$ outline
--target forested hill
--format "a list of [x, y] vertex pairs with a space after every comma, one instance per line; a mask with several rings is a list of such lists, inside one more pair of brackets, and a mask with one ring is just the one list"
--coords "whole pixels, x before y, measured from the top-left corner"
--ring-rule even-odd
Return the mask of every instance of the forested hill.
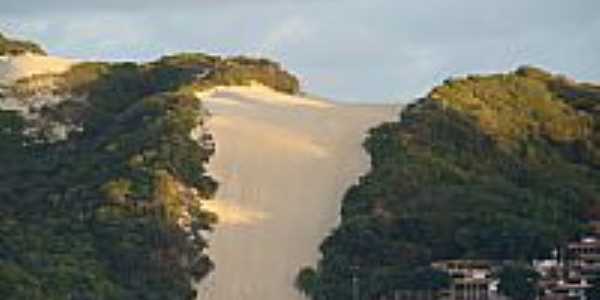
[[448, 284], [446, 276], [427, 267], [435, 260], [459, 258], [525, 260], [548, 257], [553, 248], [586, 232], [586, 221], [600, 219], [600, 86], [583, 84], [530, 67], [523, 67], [513, 73], [452, 79], [433, 89], [427, 96], [406, 108], [398, 122], [388, 123], [373, 129], [364, 145], [372, 157], [372, 170], [347, 192], [343, 202], [342, 223], [321, 245], [323, 257], [316, 270], [305, 269], [299, 276], [299, 287], [316, 299], [350, 299], [353, 272], [359, 277], [361, 296], [389, 295], [395, 290], [418, 290], [435, 289]]
[[205, 276], [213, 267], [209, 258], [202, 254], [206, 243], [199, 230], [210, 230], [217, 217], [203, 210], [199, 198], [210, 198], [218, 184], [206, 174], [204, 166], [213, 152], [210, 136], [201, 126], [206, 114], [194, 92], [220, 85], [239, 85], [257, 81], [281, 92], [298, 93], [298, 81], [272, 61], [244, 58], [223, 58], [201, 54], [180, 54], [146, 64], [126, 63], [80, 63], [60, 75], [37, 75], [0, 88], [0, 299], [194, 299], [193, 282]]
[[11, 55], [18, 55], [26, 53], [30, 53], [34, 54], [45, 55], [46, 53], [40, 46], [32, 42], [12, 39], [6, 37], [0, 33], [0, 56]]

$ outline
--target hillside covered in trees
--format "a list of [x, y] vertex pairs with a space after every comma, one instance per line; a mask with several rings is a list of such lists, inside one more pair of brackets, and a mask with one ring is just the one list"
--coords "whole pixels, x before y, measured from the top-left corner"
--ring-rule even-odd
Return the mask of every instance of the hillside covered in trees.
[[395, 290], [434, 290], [448, 285], [448, 277], [430, 268], [431, 261], [466, 258], [521, 261], [549, 257], [552, 249], [586, 233], [588, 221], [600, 219], [600, 86], [575, 82], [532, 67], [523, 67], [510, 74], [475, 76], [449, 80], [404, 110], [399, 121], [382, 125], [372, 130], [364, 145], [372, 158], [372, 170], [347, 192], [343, 204], [341, 225], [321, 244], [322, 259], [316, 270], [306, 268], [298, 275], [298, 287], [314, 299], [351, 299], [353, 276], [358, 278], [362, 299], [374, 299], [378, 296], [391, 294]]
[[26, 53], [30, 53], [35, 54], [44, 55], [47, 53], [40, 46], [32, 42], [28, 41], [17, 40], [6, 37], [0, 33], [0, 56], [11, 55], [20, 55]]
[[255, 81], [287, 93], [297, 93], [299, 88], [295, 78], [270, 61], [244, 58], [223, 58], [201, 54], [182, 54], [163, 58], [153, 63], [79, 63], [61, 75], [37, 75], [0, 88], [0, 299], [194, 299], [193, 281], [201, 280], [214, 266], [203, 250], [207, 245], [200, 231], [210, 230], [217, 218], [203, 209], [200, 199], [211, 198], [218, 184], [206, 174], [204, 166], [214, 151], [210, 136], [201, 126], [207, 114], [193, 93], [219, 85], [241, 85]]

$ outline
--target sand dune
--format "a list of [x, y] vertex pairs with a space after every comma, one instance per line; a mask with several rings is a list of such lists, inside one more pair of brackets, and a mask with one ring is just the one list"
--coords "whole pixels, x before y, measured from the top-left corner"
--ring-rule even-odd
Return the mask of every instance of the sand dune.
[[317, 262], [319, 243], [337, 223], [341, 199], [345, 190], [369, 169], [369, 159], [361, 145], [367, 129], [382, 122], [395, 119], [400, 108], [394, 106], [342, 105], [276, 93], [264, 87], [247, 87], [223, 88], [198, 94], [213, 115], [206, 125], [216, 141], [216, 153], [209, 165], [209, 171], [221, 184], [216, 199], [208, 203], [208, 208], [220, 216], [220, 223], [210, 238], [209, 256], [215, 260], [216, 270], [199, 286], [200, 300], [287, 300], [304, 299], [293, 288], [294, 277], [300, 267]]
[[0, 57], [0, 84], [7, 84], [16, 80], [38, 74], [57, 73], [61, 73], [66, 71], [74, 64], [73, 60], [63, 58], [30, 54], [20, 55], [21, 56]]

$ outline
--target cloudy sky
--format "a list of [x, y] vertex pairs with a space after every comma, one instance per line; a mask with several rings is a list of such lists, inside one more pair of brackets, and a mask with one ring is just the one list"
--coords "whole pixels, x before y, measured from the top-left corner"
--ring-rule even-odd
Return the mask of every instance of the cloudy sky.
[[533, 64], [583, 80], [600, 82], [600, 0], [412, 0], [141, 0], [40, 0], [34, 1], [0, 0], [0, 30], [10, 35], [39, 41], [53, 54], [87, 59], [144, 60], [154, 59], [163, 54], [184, 51], [200, 51], [218, 54], [248, 54], [275, 58], [301, 78], [308, 92], [342, 101], [405, 102], [420, 96], [447, 77], [469, 73], [482, 73], [506, 71], [524, 64]]

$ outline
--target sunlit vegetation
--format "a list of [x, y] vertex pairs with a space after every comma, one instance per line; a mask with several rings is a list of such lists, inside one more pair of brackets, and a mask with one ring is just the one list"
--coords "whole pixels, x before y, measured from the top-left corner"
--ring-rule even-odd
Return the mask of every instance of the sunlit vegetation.
[[[364, 145], [372, 157], [373, 169], [348, 191], [343, 201], [342, 224], [320, 245], [323, 256], [316, 270], [303, 270], [299, 279], [301, 289], [316, 299], [351, 299], [353, 276], [358, 277], [361, 296], [371, 300], [401, 290], [439, 289], [447, 285], [447, 278], [427, 268], [436, 260], [466, 258], [521, 261], [548, 257], [554, 247], [585, 234], [587, 221], [600, 218], [600, 87], [577, 83], [532, 67], [524, 67], [511, 74], [469, 77], [449, 80], [404, 110], [399, 121], [382, 125], [372, 130]], [[525, 290], [506, 283], [506, 290]]]
[[80, 126], [84, 130], [70, 132], [67, 140], [50, 143], [35, 141], [24, 131], [32, 123], [15, 112], [0, 112], [0, 250], [0, 299], [195, 299], [192, 282], [199, 280], [212, 270], [213, 264], [203, 251], [207, 245], [200, 231], [210, 230], [217, 217], [203, 210], [199, 198], [211, 198], [218, 184], [206, 174], [204, 167], [213, 152], [208, 132], [200, 135], [196, 141], [189, 135], [207, 116], [201, 104], [192, 92], [218, 85], [243, 84], [258, 81], [279, 90], [294, 93], [298, 90], [297, 81], [273, 63], [261, 60], [226, 59], [199, 54], [170, 56], [149, 64], [119, 63], [81, 63], [62, 75], [44, 75], [22, 80], [14, 86], [14, 94], [24, 97], [37, 91], [26, 88], [30, 83], [48, 76], [55, 82], [52, 93], [66, 97], [65, 102], [42, 109], [42, 116], [56, 122]]
[[45, 55], [45, 51], [38, 45], [32, 42], [10, 39], [6, 37], [0, 33], [0, 56], [8, 55], [13, 56], [19, 55], [27, 53]]

